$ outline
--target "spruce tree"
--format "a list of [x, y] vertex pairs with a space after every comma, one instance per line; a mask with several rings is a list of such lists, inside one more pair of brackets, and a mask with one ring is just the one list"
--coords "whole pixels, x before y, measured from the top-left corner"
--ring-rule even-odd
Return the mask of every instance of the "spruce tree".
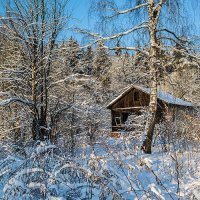
[[62, 45], [63, 54], [64, 58], [65, 65], [68, 73], [73, 72], [78, 72], [78, 67], [79, 61], [81, 57], [81, 52], [78, 42], [71, 37], [66, 43], [67, 44]]
[[85, 52], [84, 52], [82, 61], [83, 69], [84, 73], [88, 75], [90, 75], [94, 73], [94, 68], [93, 63], [94, 57], [94, 53], [91, 47], [88, 47]]
[[103, 42], [99, 42], [98, 47], [97, 45], [96, 53], [94, 61], [95, 73], [96, 77], [98, 77], [101, 82], [102, 80], [103, 85], [108, 85], [110, 82], [109, 70], [112, 64], [109, 57], [108, 53], [105, 47]]

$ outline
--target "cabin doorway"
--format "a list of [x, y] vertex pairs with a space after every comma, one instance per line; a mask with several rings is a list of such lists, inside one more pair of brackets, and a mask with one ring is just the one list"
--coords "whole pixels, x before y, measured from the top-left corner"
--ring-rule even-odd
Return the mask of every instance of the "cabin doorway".
[[121, 119], [122, 117], [121, 121], [122, 119], [122, 124], [126, 124], [124, 123], [127, 121], [129, 114], [130, 113], [121, 113]]

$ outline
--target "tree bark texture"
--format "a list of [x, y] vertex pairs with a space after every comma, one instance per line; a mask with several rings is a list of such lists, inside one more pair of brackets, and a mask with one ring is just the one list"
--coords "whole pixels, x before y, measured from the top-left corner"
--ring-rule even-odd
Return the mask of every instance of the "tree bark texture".
[[146, 137], [143, 143], [141, 148], [144, 152], [149, 154], [151, 153], [151, 149], [154, 131], [155, 126], [156, 122], [157, 102], [157, 96], [158, 76], [158, 63], [157, 63], [159, 59], [158, 56], [158, 43], [156, 34], [158, 21], [159, 16], [162, 8], [163, 2], [163, 0], [160, 0], [159, 5], [158, 3], [155, 7], [154, 2], [154, 0], [149, 0], [148, 3], [149, 23], [149, 27], [150, 45], [149, 60], [149, 64], [151, 80], [151, 84], [150, 88], [151, 88], [150, 98], [149, 107], [149, 111], [147, 120], [145, 130]]

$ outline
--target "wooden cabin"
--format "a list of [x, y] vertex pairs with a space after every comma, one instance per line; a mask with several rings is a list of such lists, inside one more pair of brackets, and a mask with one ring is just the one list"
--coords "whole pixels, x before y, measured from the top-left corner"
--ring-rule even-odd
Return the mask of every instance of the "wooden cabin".
[[[126, 130], [125, 122], [127, 121], [129, 115], [134, 114], [140, 115], [142, 109], [147, 107], [149, 106], [150, 96], [150, 92], [151, 92], [150, 88], [147, 88], [142, 86], [134, 85], [133, 85], [127, 89], [110, 103], [110, 104], [106, 107], [111, 110], [112, 124], [112, 132], [115, 132], [122, 131]], [[157, 96], [157, 107], [156, 120], [158, 124], [162, 119], [163, 121], [166, 117], [170, 117], [173, 121], [176, 117], [180, 116], [181, 111], [185, 110], [190, 111], [194, 108], [193, 107], [191, 103], [183, 100], [172, 95], [166, 92], [159, 90], [158, 89]]]

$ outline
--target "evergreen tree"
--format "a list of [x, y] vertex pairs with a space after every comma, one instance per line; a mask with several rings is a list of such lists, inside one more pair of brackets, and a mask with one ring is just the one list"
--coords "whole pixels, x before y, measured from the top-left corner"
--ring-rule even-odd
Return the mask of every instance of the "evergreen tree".
[[69, 74], [71, 72], [76, 72], [78, 71], [78, 67], [79, 61], [81, 57], [81, 52], [78, 42], [71, 37], [66, 43], [67, 44], [63, 44], [61, 50], [62, 48], [64, 59], [65, 65], [68, 73], [66, 74]]
[[88, 47], [84, 53], [83, 60], [82, 59], [83, 70], [85, 74], [89, 75], [93, 74], [94, 70], [93, 62], [94, 58], [94, 53], [91, 47]]
[[96, 76], [101, 80], [104, 85], [108, 85], [110, 82], [109, 70], [112, 64], [109, 57], [108, 52], [107, 52], [103, 42], [99, 42], [98, 46], [96, 50], [96, 53], [94, 61], [95, 73]]

